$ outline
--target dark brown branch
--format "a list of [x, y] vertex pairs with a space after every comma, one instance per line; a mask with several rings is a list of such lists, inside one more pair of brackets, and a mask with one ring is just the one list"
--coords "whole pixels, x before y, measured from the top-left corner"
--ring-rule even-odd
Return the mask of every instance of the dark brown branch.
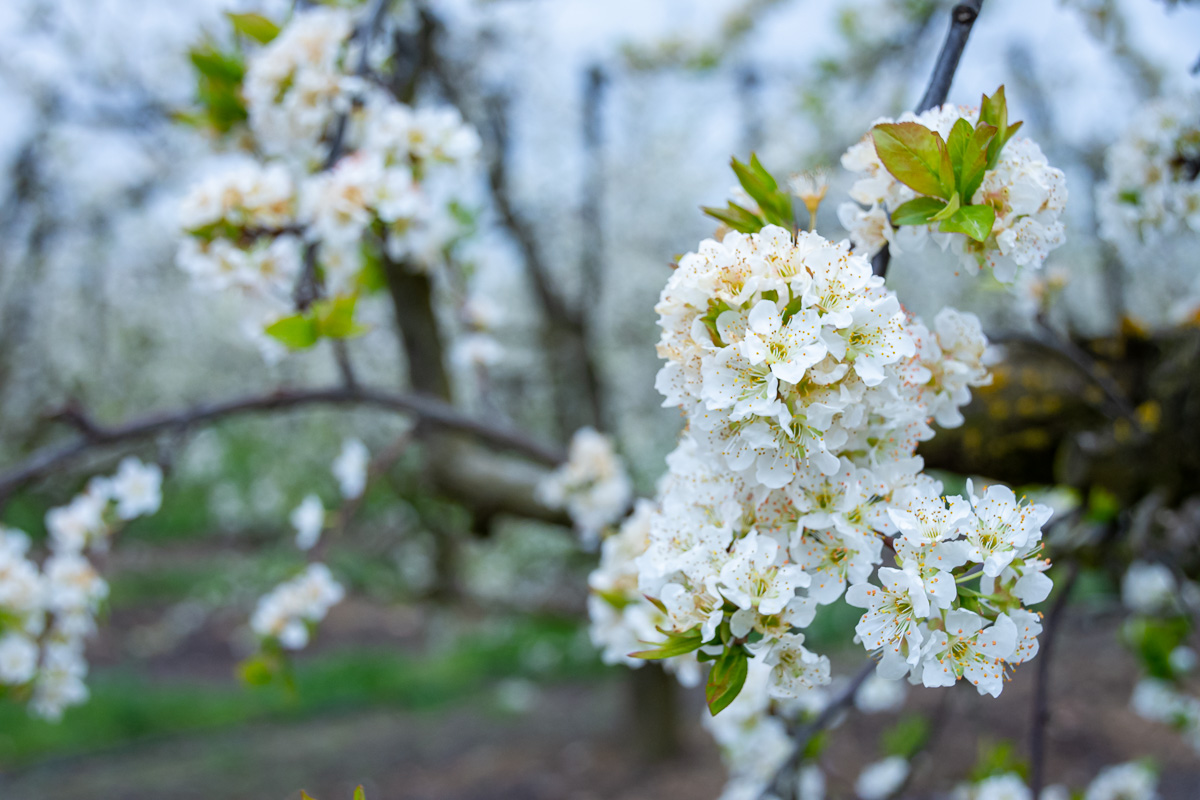
[[[956, 71], [975, 21], [979, 15], [983, 0], [966, 0], [955, 5], [951, 10], [951, 24], [924, 93], [916, 108], [918, 114], [945, 103]], [[890, 251], [886, 245], [873, 259], [873, 274], [885, 277], [890, 263]]]
[[1072, 560], [1068, 567], [1068, 573], [1060, 588], [1060, 592], [1045, 619], [1044, 635], [1036, 667], [1032, 724], [1030, 736], [1030, 779], [1032, 794], [1035, 798], [1039, 795], [1044, 784], [1045, 748], [1045, 731], [1050, 716], [1048, 700], [1048, 690], [1054, 642], [1061, 616], [1065, 608], [1078, 573], [1078, 563]]
[[465, 434], [492, 448], [512, 452], [553, 467], [565, 459], [565, 454], [557, 448], [544, 445], [515, 430], [497, 427], [464, 415], [448, 403], [421, 395], [396, 393], [378, 389], [339, 387], [335, 388], [286, 390], [193, 407], [185, 410], [155, 415], [114, 427], [107, 427], [88, 422], [89, 431], [75, 441], [37, 451], [22, 463], [0, 476], [0, 498], [5, 498], [18, 488], [45, 476], [100, 446], [124, 443], [150, 437], [162, 432], [182, 430], [235, 415], [275, 411], [314, 405], [367, 406], [413, 415], [426, 424], [449, 431]]
[[[305, 248], [303, 266], [293, 291], [293, 302], [298, 310], [304, 311], [321, 296], [323, 289], [317, 270], [318, 243], [310, 241]], [[370, 48], [391, 0], [372, 0], [362, 23], [355, 31], [351, 41], [361, 41], [361, 47], [355, 69], [356, 76], [363, 77], [368, 72]], [[327, 154], [320, 171], [329, 171], [342, 158], [349, 121], [349, 111], [343, 111], [336, 116]]]
[[961, 57], [974, 24], [980, 12], [983, 0], [965, 0], [951, 8], [951, 24], [935, 65], [925, 92], [915, 111], [919, 114], [945, 103]]

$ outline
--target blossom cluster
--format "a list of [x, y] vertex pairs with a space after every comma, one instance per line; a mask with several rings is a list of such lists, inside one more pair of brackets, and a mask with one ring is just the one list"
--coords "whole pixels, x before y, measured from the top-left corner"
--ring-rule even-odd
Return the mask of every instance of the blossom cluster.
[[1194, 96], [1156, 98], [1139, 110], [1126, 132], [1108, 151], [1105, 158], [1106, 178], [1096, 189], [1100, 236], [1121, 248], [1127, 248], [1182, 232], [1200, 233], [1200, 184], [1195, 180], [1200, 169], [1200, 113]]
[[95, 618], [108, 594], [108, 585], [91, 562], [88, 554], [107, 551], [110, 538], [121, 525], [138, 517], [155, 513], [161, 505], [161, 470], [155, 465], [146, 465], [135, 458], [126, 458], [113, 476], [92, 478], [85, 489], [68, 504], [48, 510], [45, 520], [50, 552], [39, 566], [29, 555], [30, 539], [24, 532], [0, 527], [0, 687], [23, 699], [28, 699], [31, 713], [50, 720], [58, 720], [66, 709], [87, 700], [85, 639], [95, 631]]
[[260, 599], [250, 621], [251, 630], [262, 639], [276, 642], [285, 649], [298, 650], [308, 645], [312, 628], [325, 617], [329, 609], [344, 598], [344, 590], [323, 563], [313, 563], [297, 576], [280, 584]]
[[612, 441], [606, 436], [589, 427], [579, 429], [573, 436], [569, 448], [567, 461], [544, 478], [537, 487], [538, 498], [550, 508], [565, 509], [579, 533], [585, 547], [593, 550], [603, 529], [618, 521], [629, 508], [633, 494], [633, 487], [624, 463], [615, 451]]
[[298, 12], [276, 38], [249, 58], [243, 89], [253, 141], [264, 159], [240, 157], [199, 181], [181, 203], [180, 224], [186, 234], [176, 260], [202, 289], [233, 290], [249, 298], [246, 326], [270, 360], [282, 354], [278, 343], [263, 337], [263, 330], [292, 311], [294, 289], [303, 272], [311, 270], [327, 295], [355, 297], [363, 286], [377, 286], [382, 277], [368, 274], [383, 257], [416, 271], [437, 272], [445, 266], [451, 247], [471, 229], [463, 201], [480, 144], [477, 133], [450, 107], [413, 108], [351, 71], [355, 44], [353, 19], [345, 9], [317, 8]]
[[[1182, 580], [1165, 564], [1134, 560], [1124, 574], [1121, 584], [1121, 600], [1129, 610], [1144, 619], [1140, 629], [1142, 642], [1134, 641], [1135, 649], [1141, 652], [1154, 651], [1165, 653], [1166, 659], [1146, 664], [1151, 673], [1139, 679], [1131, 699], [1131, 707], [1140, 717], [1175, 728], [1196, 750], [1200, 752], [1200, 699], [1186, 690], [1186, 678], [1195, 670], [1198, 660], [1196, 652], [1184, 643], [1186, 634], [1195, 623], [1187, 617], [1194, 614], [1200, 591], [1191, 581]], [[1154, 624], [1161, 619], [1167, 624]]]
[[1036, 798], [1021, 776], [1012, 772], [995, 774], [972, 784], [964, 784], [957, 787], [953, 795], [953, 800], [1068, 800], [1073, 797], [1079, 797], [1083, 800], [1160, 800], [1157, 788], [1158, 778], [1152, 770], [1137, 762], [1130, 762], [1103, 768], [1081, 794], [1072, 794], [1066, 787], [1057, 784], [1044, 787]]
[[[997, 280], [1011, 285], [1021, 269], [1039, 269], [1049, 253], [1065, 241], [1063, 224], [1060, 219], [1067, 200], [1064, 172], [1049, 165], [1039, 146], [1029, 138], [1017, 137], [1005, 144], [993, 169], [988, 169], [973, 197], [963, 199], [964, 204], [992, 206], [996, 218], [988, 239], [980, 243], [960, 234], [939, 232], [930, 225], [894, 226], [891, 215], [902, 205], [919, 195], [891, 174], [883, 164], [870, 134], [847, 150], [840, 160], [844, 168], [858, 176], [849, 193], [853, 201], [842, 204], [837, 211], [856, 248], [869, 256], [888, 246], [893, 254], [920, 251], [932, 240], [944, 250], [950, 249], [957, 254], [964, 269], [973, 274], [986, 264]], [[955, 123], [962, 118], [974, 126], [979, 120], [979, 108], [947, 104], [919, 114], [907, 113], [898, 118], [900, 122], [915, 122], [947, 138]], [[894, 122], [886, 117], [875, 124]]]
[[[944, 309], [931, 331], [906, 313], [863, 257], [817, 235], [767, 226], [758, 234], [731, 233], [682, 258], [657, 307], [663, 332], [658, 353], [667, 360], [656, 381], [668, 404], [683, 407], [689, 423], [678, 448], [670, 455], [645, 553], [637, 558], [638, 589], [660, 604], [671, 636], [691, 636], [707, 658], [737, 646], [771, 666], [769, 685], [773, 697], [793, 697], [829, 680], [829, 660], [805, 648], [803, 631], [821, 607], [843, 597], [867, 610], [857, 630], [867, 650], [883, 654], [883, 675], [945, 686], [963, 677], [990, 694], [999, 694], [1004, 665], [1023, 662], [1036, 651], [1037, 617], [1020, 604], [1042, 601], [1050, 589], [1038, 551], [1047, 508], [1022, 504], [1003, 486], [990, 487], [982, 498], [953, 498], [947, 508], [939, 483], [924, 474], [915, 446], [934, 435], [929, 423], [958, 424], [971, 387], [987, 384], [986, 341], [975, 317]], [[883, 567], [886, 541], [894, 566]], [[979, 590], [957, 586], [980, 579]]]

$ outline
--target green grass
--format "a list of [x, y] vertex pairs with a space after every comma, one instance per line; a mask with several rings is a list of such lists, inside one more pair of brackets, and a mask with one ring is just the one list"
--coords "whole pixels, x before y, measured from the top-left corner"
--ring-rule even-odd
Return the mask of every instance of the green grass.
[[[612, 671], [601, 666], [589, 648], [580, 646], [580, 626], [572, 620], [529, 619], [511, 623], [499, 622], [491, 632], [463, 636], [439, 653], [421, 658], [392, 651], [360, 649], [298, 660], [295, 666], [295, 692], [279, 687], [253, 689], [231, 682], [226, 685], [201, 685], [180, 681], [152, 681], [130, 670], [101, 671], [91, 680], [92, 698], [88, 703], [69, 711], [61, 723], [53, 724], [30, 718], [24, 708], [10, 703], [0, 704], [0, 765], [7, 771], [50, 757], [74, 755], [167, 736], [215, 730], [257, 722], [295, 719], [336, 711], [383, 707], [429, 711], [473, 696], [500, 678], [523, 677], [548, 680], [600, 675]], [[554, 652], [555, 660], [530, 659], [531, 652]]]

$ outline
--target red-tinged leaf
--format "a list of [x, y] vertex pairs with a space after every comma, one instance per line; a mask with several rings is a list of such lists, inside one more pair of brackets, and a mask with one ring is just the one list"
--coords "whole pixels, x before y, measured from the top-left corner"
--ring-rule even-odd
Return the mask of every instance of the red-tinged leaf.
[[896, 226], [927, 224], [933, 216], [946, 207], [946, 203], [940, 199], [929, 197], [918, 197], [899, 206], [891, 215], [892, 224]]
[[894, 177], [920, 194], [948, 199], [951, 193], [946, 191], [942, 175], [948, 156], [945, 150], [945, 144], [937, 133], [915, 122], [882, 123], [871, 130], [877, 153], [885, 167]]
[[710, 713], [714, 716], [727, 707], [737, 696], [743, 688], [748, 672], [748, 655], [741, 646], [728, 647], [723, 654], [714, 661], [705, 690], [706, 699]]
[[984, 242], [990, 235], [995, 219], [994, 209], [988, 205], [976, 205], [961, 208], [947, 219], [941, 222], [940, 228], [941, 232], [956, 233], [963, 233], [975, 241]]

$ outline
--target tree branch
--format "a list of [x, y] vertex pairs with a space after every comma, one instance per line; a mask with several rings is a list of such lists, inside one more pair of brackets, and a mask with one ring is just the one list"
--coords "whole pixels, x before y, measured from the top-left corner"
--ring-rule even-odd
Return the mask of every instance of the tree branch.
[[1043, 640], [1035, 674], [1034, 704], [1030, 740], [1030, 783], [1033, 797], [1038, 797], [1044, 784], [1045, 746], [1045, 730], [1049, 720], [1048, 691], [1050, 669], [1054, 640], [1058, 630], [1058, 624], [1078, 574], [1078, 563], [1071, 560], [1067, 578], [1062, 584], [1059, 594], [1046, 617]]
[[18, 488], [47, 475], [98, 447], [143, 439], [165, 431], [181, 430], [236, 415], [289, 409], [312, 405], [367, 406], [413, 415], [431, 426], [467, 435], [492, 448], [514, 452], [538, 463], [554, 467], [566, 458], [559, 448], [544, 445], [515, 430], [493, 426], [465, 415], [443, 401], [415, 394], [404, 394], [369, 388], [340, 387], [333, 388], [286, 390], [193, 407], [185, 410], [155, 415], [114, 427], [104, 427], [89, 421], [85, 427], [79, 425], [77, 419], [88, 419], [76, 410], [74, 425], [86, 433], [69, 444], [48, 447], [34, 453], [22, 463], [0, 476], [0, 499], [5, 498]]
[[772, 792], [784, 798], [794, 797], [795, 792], [795, 778], [804, 758], [804, 754], [814, 738], [830, 725], [841, 712], [852, 703], [858, 690], [865, 681], [876, 670], [876, 663], [873, 658], [868, 658], [858, 671], [834, 698], [829, 701], [813, 721], [796, 729], [794, 736], [796, 745], [792, 754], [776, 775], [772, 785]]
[[980, 12], [983, 0], [965, 0], [951, 8], [951, 24], [925, 91], [916, 109], [918, 114], [945, 103], [961, 57], [974, 24]]
[[[919, 114], [946, 102], [949, 90], [973, 26], [980, 12], [983, 0], [965, 0], [951, 8], [951, 24], [923, 95], [915, 110]], [[890, 250], [886, 245], [872, 260], [874, 274], [885, 278], [890, 262]]]

